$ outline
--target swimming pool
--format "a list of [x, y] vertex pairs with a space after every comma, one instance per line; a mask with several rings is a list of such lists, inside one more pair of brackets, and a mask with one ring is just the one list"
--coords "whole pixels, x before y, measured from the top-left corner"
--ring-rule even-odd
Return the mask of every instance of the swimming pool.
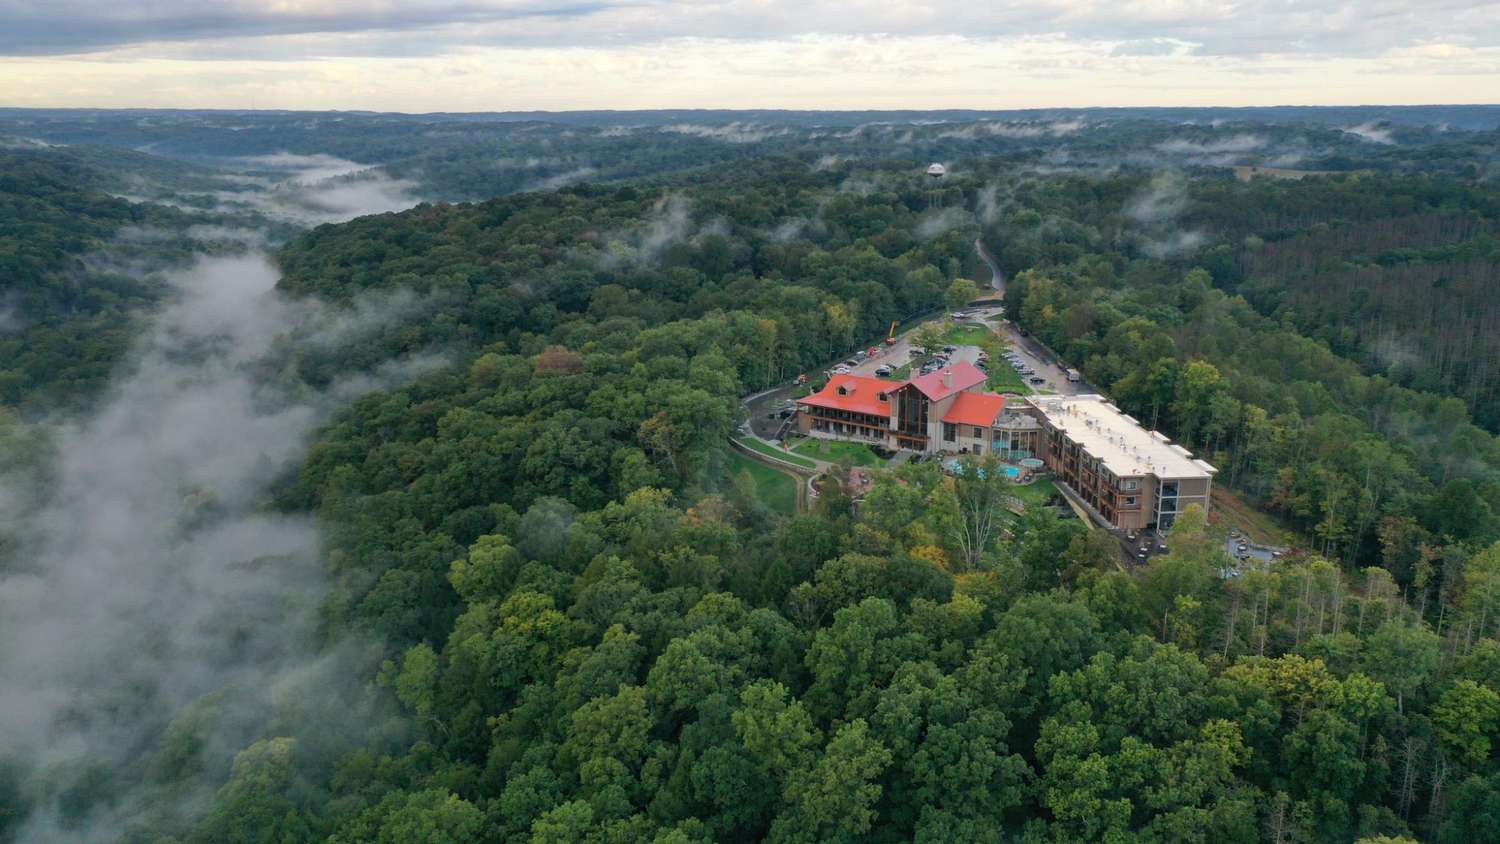
[[[949, 473], [956, 475], [962, 475], [963, 465], [958, 458], [950, 458], [943, 463]], [[1002, 467], [1004, 472], [1008, 479], [1015, 480], [1020, 476], [1020, 468], [1013, 466], [1006, 465]], [[978, 477], [984, 478], [983, 470], [978, 470]]]

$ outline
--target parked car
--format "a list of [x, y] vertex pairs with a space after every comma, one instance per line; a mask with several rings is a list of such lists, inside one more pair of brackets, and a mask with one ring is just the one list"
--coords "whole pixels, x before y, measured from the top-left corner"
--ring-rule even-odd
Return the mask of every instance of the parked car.
[[957, 347], [952, 345], [946, 345], [942, 348], [943, 352], [951, 354], [957, 350]]
[[833, 369], [833, 374], [846, 374], [850, 373], [851, 369], [848, 365], [841, 364]]
[[1028, 379], [1031, 384], [1036, 385], [1040, 385], [1046, 382], [1044, 378], [1034, 376]]
[[926, 355], [926, 349], [921, 346], [917, 346], [913, 345], [915, 346], [911, 346], [909, 350], [912, 355]]
[[867, 353], [861, 350], [853, 354], [853, 359], [857, 361], [863, 361], [867, 357]]

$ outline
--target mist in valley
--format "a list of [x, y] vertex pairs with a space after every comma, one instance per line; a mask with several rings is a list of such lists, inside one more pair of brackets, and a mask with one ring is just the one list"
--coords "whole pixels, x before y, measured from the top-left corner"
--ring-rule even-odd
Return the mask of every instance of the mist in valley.
[[[274, 288], [279, 277], [255, 230], [204, 232], [205, 237], [253, 245], [238, 255], [201, 257], [191, 267], [161, 274], [170, 291], [91, 414], [39, 424], [51, 447], [36, 472], [0, 473], [0, 520], [15, 547], [0, 546], [0, 802], [20, 802], [20, 842], [116, 840], [135, 821], [174, 825], [200, 814], [228, 774], [235, 755], [280, 722], [297, 723], [320, 744], [358, 733], [375, 721], [361, 682], [373, 653], [360, 642], [326, 643], [316, 639], [317, 605], [326, 588], [316, 527], [308, 517], [277, 514], [268, 505], [270, 484], [298, 464], [317, 423], [358, 394], [415, 377], [447, 363], [440, 352], [416, 355], [312, 389], [287, 368], [287, 348], [335, 350], [412, 315], [419, 304], [399, 295], [374, 298], [340, 309], [284, 296]], [[351, 210], [361, 203], [322, 175], [301, 187], [318, 207]], [[285, 206], [284, 198], [269, 190], [256, 198], [267, 207]]]

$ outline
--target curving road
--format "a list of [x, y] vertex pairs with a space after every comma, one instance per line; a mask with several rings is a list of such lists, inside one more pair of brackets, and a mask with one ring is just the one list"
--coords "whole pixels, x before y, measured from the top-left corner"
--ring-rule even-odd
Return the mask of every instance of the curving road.
[[1003, 297], [1006, 291], [1003, 273], [999, 267], [996, 258], [989, 252], [980, 239], [976, 237], [974, 244], [976, 251], [984, 262], [988, 265], [991, 271], [991, 287]]

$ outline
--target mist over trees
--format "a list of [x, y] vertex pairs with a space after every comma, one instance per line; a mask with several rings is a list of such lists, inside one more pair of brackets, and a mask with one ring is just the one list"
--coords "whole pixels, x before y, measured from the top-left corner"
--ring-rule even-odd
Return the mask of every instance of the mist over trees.
[[[0, 194], [0, 557], [0, 841], [455, 841], [1489, 841], [1500, 827], [1500, 463], [1494, 435], [1494, 327], [1487, 322], [1497, 198], [1491, 132], [1392, 123], [1389, 146], [1285, 114], [1211, 127], [1131, 115], [1030, 115], [939, 124], [756, 117], [452, 124], [455, 140], [426, 141], [444, 120], [351, 116], [344, 125], [252, 115], [236, 134], [216, 114], [84, 122], [59, 112], [26, 129], [53, 142], [143, 143], [192, 161], [106, 157], [87, 147], [6, 152]], [[931, 463], [880, 474], [860, 506], [830, 493], [808, 512], [778, 516], [733, 469], [727, 441], [743, 418], [742, 397], [880, 341], [892, 321], [957, 305], [989, 281], [974, 239], [999, 256], [1010, 318], [1073, 363], [1126, 409], [1220, 467], [1217, 481], [1302, 536], [1302, 551], [1229, 577], [1223, 521], [1192, 511], [1174, 525], [1168, 554], [1125, 572], [1114, 541], [1042, 506], [1013, 512], [1002, 472], [948, 479]], [[1224, 168], [1297, 153], [1300, 167], [1358, 172], [1240, 183]], [[932, 159], [951, 163], [937, 187], [923, 173]]]

